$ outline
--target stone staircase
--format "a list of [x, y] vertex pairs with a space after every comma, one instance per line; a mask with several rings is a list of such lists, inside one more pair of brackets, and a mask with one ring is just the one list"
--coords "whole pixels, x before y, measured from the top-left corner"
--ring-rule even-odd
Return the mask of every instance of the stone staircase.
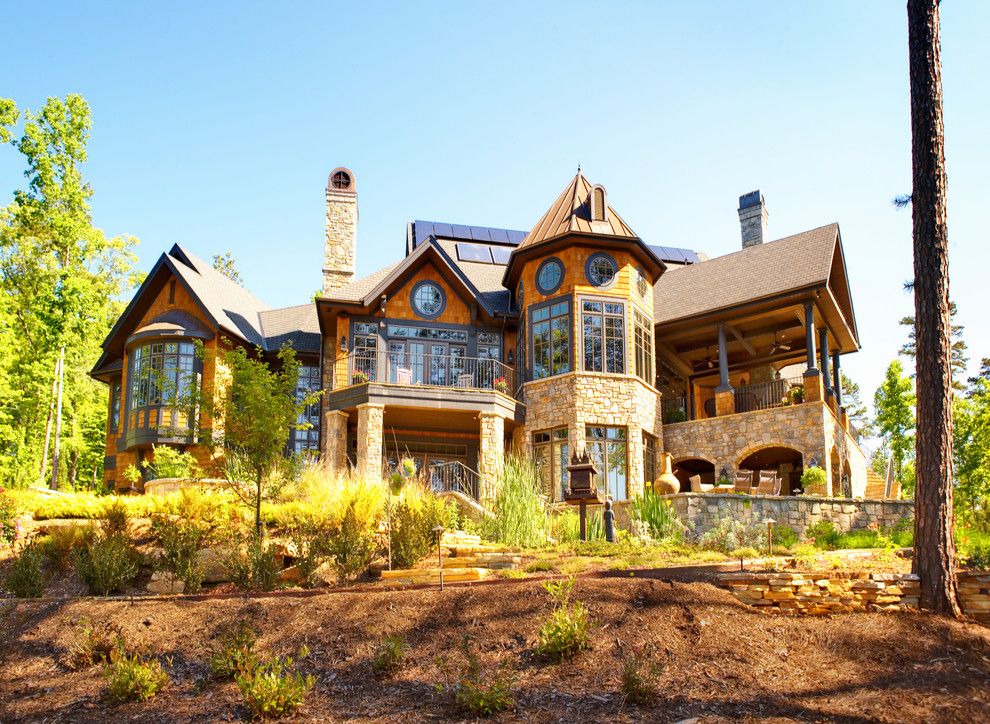
[[493, 571], [515, 569], [522, 562], [519, 549], [484, 543], [479, 536], [459, 531], [451, 531], [443, 534], [441, 541], [441, 557], [439, 566], [436, 557], [424, 559], [422, 567], [410, 569], [399, 569], [381, 572], [382, 581], [406, 585], [421, 584], [439, 585], [442, 571], [444, 583], [479, 581], [492, 577]]

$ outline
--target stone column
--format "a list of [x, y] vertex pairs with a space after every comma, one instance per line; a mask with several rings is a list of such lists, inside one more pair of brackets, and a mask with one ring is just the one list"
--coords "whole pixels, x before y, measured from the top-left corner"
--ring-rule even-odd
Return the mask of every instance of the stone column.
[[496, 413], [488, 412], [479, 412], [480, 428], [479, 469], [480, 479], [480, 498], [485, 499], [493, 497], [499, 485], [505, 456], [504, 435], [504, 418]]
[[358, 406], [357, 445], [357, 473], [370, 480], [377, 480], [382, 478], [383, 436], [383, 421], [384, 405], [367, 403]]
[[347, 428], [349, 416], [346, 412], [338, 410], [327, 410], [324, 415], [323, 424], [321, 432], [321, 447], [323, 459], [334, 473], [343, 473], [347, 467]]
[[[643, 466], [643, 432], [640, 426], [628, 425], [627, 432], [628, 468], [627, 473], [627, 498], [631, 498], [643, 492], [645, 480]], [[659, 458], [663, 453], [657, 452]]]

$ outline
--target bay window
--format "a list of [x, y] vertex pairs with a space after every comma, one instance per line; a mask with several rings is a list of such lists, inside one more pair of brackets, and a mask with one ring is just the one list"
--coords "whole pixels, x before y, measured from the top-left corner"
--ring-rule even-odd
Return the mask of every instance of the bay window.
[[541, 491], [551, 500], [561, 499], [566, 491], [568, 486], [569, 444], [568, 439], [568, 431], [566, 427], [560, 427], [552, 430], [534, 433], [533, 439], [535, 464], [537, 473], [537, 479], [540, 483]]
[[648, 317], [638, 310], [634, 310], [634, 328], [635, 374], [644, 380], [648, 385], [654, 385], [655, 381], [654, 366], [654, 337], [653, 328]]
[[570, 302], [565, 300], [530, 309], [530, 325], [532, 340], [532, 372], [533, 380], [570, 372]]
[[624, 336], [625, 328], [623, 303], [592, 300], [583, 300], [582, 305], [582, 316], [584, 367], [586, 371], [617, 373], [625, 373], [625, 351]]
[[627, 432], [625, 427], [587, 425], [586, 430], [586, 450], [599, 473], [598, 479], [612, 500], [623, 500], [627, 498], [627, 479], [628, 461]]

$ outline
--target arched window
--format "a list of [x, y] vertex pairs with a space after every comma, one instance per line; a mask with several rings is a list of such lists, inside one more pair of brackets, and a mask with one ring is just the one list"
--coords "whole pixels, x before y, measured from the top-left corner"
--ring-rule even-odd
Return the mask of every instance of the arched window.
[[604, 187], [600, 186], [596, 186], [592, 188], [590, 195], [590, 213], [592, 221], [606, 221], [606, 211], [607, 207], [606, 200], [606, 193]]

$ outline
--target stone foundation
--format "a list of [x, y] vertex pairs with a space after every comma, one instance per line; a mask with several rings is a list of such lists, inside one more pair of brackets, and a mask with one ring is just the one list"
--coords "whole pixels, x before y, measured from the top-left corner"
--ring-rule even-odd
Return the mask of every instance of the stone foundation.
[[[872, 610], [900, 610], [918, 607], [920, 592], [920, 581], [916, 574], [872, 573], [849, 574], [782, 572], [739, 572], [719, 575], [719, 581], [741, 602], [764, 610], [784, 613], [814, 615]], [[981, 622], [990, 623], [990, 572], [961, 572], [958, 577], [960, 600], [964, 613]]]
[[754, 525], [761, 524], [769, 517], [779, 525], [787, 525], [803, 536], [808, 527], [822, 521], [832, 521], [841, 532], [868, 528], [872, 522], [884, 527], [893, 527], [903, 518], [913, 519], [914, 511], [913, 501], [875, 500], [859, 500], [810, 496], [757, 496], [733, 494], [699, 493], [681, 493], [668, 496], [681, 521], [696, 535], [700, 535], [716, 526], [721, 519], [730, 518]]

